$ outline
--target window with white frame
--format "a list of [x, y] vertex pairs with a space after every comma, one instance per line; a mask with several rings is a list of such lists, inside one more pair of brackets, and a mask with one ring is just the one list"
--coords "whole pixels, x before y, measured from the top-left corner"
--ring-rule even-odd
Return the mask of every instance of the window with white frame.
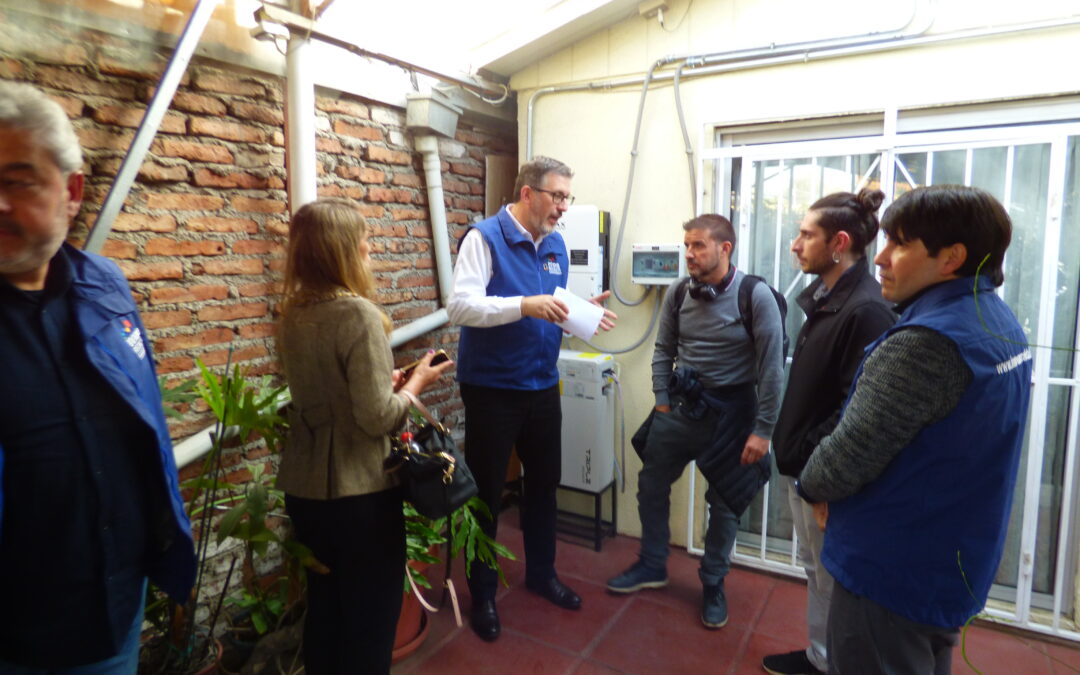
[[[891, 118], [865, 116], [856, 124], [839, 119], [833, 131], [819, 120], [803, 135], [799, 125], [717, 130], [714, 147], [701, 151], [699, 211], [729, 214], [738, 232], [735, 265], [766, 278], [789, 298], [787, 332], [793, 340], [805, 318], [793, 300], [810, 280], [792, 263], [788, 248], [809, 205], [825, 194], [873, 186], [886, 192], [884, 209], [898, 196], [916, 187], [944, 183], [973, 185], [990, 191], [1007, 207], [1014, 224], [1013, 240], [1006, 258], [1006, 280], [999, 292], [1016, 314], [1034, 350], [1033, 398], [1005, 552], [991, 597], [1009, 603], [998, 615], [1028, 626], [1080, 638], [1069, 618], [1073, 617], [1077, 575], [1077, 454], [1080, 429], [1080, 360], [1078, 354], [1078, 279], [1080, 272], [1080, 103], [1057, 99], [1049, 106], [1011, 104], [995, 117], [993, 106], [902, 113]], [[736, 558], [745, 563], [798, 573], [784, 482], [773, 480], [742, 519]]]

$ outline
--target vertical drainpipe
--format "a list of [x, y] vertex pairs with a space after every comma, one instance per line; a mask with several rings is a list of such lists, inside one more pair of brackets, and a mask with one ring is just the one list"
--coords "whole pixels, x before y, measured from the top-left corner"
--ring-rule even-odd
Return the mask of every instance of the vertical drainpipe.
[[448, 305], [452, 283], [452, 266], [441, 173], [441, 161], [438, 150], [438, 139], [432, 135], [415, 137], [415, 148], [422, 154], [435, 256], [441, 305], [443, 308]]
[[314, 81], [310, 61], [311, 42], [307, 36], [294, 32], [289, 39], [286, 60], [286, 167], [289, 208], [290, 213], [295, 213], [301, 206], [317, 199], [315, 131], [315, 102]]

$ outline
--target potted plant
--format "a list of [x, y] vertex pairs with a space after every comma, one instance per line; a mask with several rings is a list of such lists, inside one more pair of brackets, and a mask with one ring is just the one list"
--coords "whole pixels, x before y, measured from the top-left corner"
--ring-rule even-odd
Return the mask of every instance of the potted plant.
[[[261, 479], [261, 467], [254, 469], [256, 489], [239, 489], [224, 480], [223, 453], [230, 444], [243, 443], [256, 437], [262, 438], [272, 451], [276, 449], [286, 422], [277, 412], [285, 387], [271, 387], [268, 378], [252, 379], [242, 367], [231, 368], [231, 352], [223, 376], [219, 377], [198, 360], [202, 379], [169, 389], [161, 385], [166, 410], [175, 416], [174, 404], [190, 402], [198, 394], [215, 416], [211, 449], [204, 459], [199, 474], [181, 485], [189, 493], [188, 510], [196, 537], [197, 571], [195, 587], [189, 600], [182, 605], [163, 601], [154, 592], [148, 593], [147, 614], [158, 633], [144, 646], [140, 659], [140, 673], [187, 673], [199, 671], [208, 655], [220, 655], [220, 645], [213, 636], [235, 568], [236, 558], [231, 561], [221, 592], [205, 598], [202, 593], [210, 559], [210, 534], [214, 514], [225, 507], [234, 533], [248, 536], [242, 571], [249, 565], [253, 571], [255, 550], [264, 550], [272, 540], [266, 522], [271, 497]], [[261, 597], [262, 609], [274, 605], [270, 597]], [[219, 545], [226, 538], [218, 536]], [[244, 512], [235, 513], [239, 505]]]
[[[491, 518], [490, 510], [479, 497], [474, 497], [446, 518], [433, 520], [420, 515], [409, 502], [404, 502], [403, 509], [405, 517], [407, 573], [418, 588], [432, 589], [431, 584], [424, 572], [430, 565], [441, 563], [438, 550], [442, 545], [447, 544], [447, 560], [452, 560], [463, 553], [466, 575], [470, 575], [472, 566], [476, 561], [495, 569], [503, 585], [507, 583], [498, 558], [516, 560], [514, 554], [503, 545], [490, 538], [481, 528], [479, 518]], [[415, 651], [424, 641], [427, 631], [426, 616], [418, 599], [411, 593], [412, 585], [407, 576], [404, 586], [404, 597], [395, 640], [394, 661], [399, 661]]]

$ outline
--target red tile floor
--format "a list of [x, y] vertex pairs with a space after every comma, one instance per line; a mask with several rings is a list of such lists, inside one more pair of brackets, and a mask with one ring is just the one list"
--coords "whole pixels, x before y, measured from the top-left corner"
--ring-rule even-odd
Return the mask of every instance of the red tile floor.
[[[539, 673], [588, 675], [606, 673], [689, 673], [760, 674], [762, 656], [804, 647], [806, 596], [804, 583], [743, 569], [733, 568], [725, 584], [729, 604], [730, 622], [719, 631], [708, 631], [699, 623], [700, 583], [697, 577], [697, 559], [674, 547], [668, 566], [670, 582], [666, 589], [644, 591], [629, 597], [607, 594], [604, 581], [635, 561], [639, 540], [621, 536], [605, 540], [600, 553], [590, 546], [561, 540], [556, 563], [560, 577], [583, 597], [583, 607], [578, 613], [559, 609], [524, 588], [522, 562], [504, 562], [509, 587], [501, 589], [497, 599], [503, 635], [494, 643], [481, 642], [468, 627], [468, 594], [460, 564], [451, 575], [460, 591], [464, 626], [456, 627], [449, 607], [430, 618], [429, 636], [420, 649], [392, 668], [393, 675]], [[954, 653], [954, 674], [980, 672], [986, 675], [1060, 675], [1080, 673], [1080, 645], [1068, 646], [977, 625], [968, 631], [967, 652], [977, 671], [965, 664], [958, 648]], [[521, 558], [522, 548], [516, 509], [507, 509], [501, 519], [499, 538]], [[442, 571], [430, 574], [436, 584]]]

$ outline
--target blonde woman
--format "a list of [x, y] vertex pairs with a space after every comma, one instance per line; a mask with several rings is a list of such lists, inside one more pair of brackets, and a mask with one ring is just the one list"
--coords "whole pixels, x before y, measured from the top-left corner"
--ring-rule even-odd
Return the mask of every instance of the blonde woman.
[[344, 199], [321, 199], [300, 208], [292, 218], [286, 267], [283, 315], [279, 328], [279, 350], [293, 400], [288, 440], [279, 466], [278, 485], [286, 494], [286, 507], [297, 535], [331, 571], [326, 575], [308, 574], [308, 611], [304, 628], [304, 664], [308, 675], [379, 673], [389, 672], [395, 627], [400, 609], [405, 559], [402, 498], [395, 479], [382, 471], [389, 450], [387, 434], [403, 426], [411, 397], [417, 396], [451, 366], [450, 361], [432, 368], [430, 352], [407, 378], [394, 369], [389, 342], [390, 319], [375, 303], [366, 222], [353, 205]]

